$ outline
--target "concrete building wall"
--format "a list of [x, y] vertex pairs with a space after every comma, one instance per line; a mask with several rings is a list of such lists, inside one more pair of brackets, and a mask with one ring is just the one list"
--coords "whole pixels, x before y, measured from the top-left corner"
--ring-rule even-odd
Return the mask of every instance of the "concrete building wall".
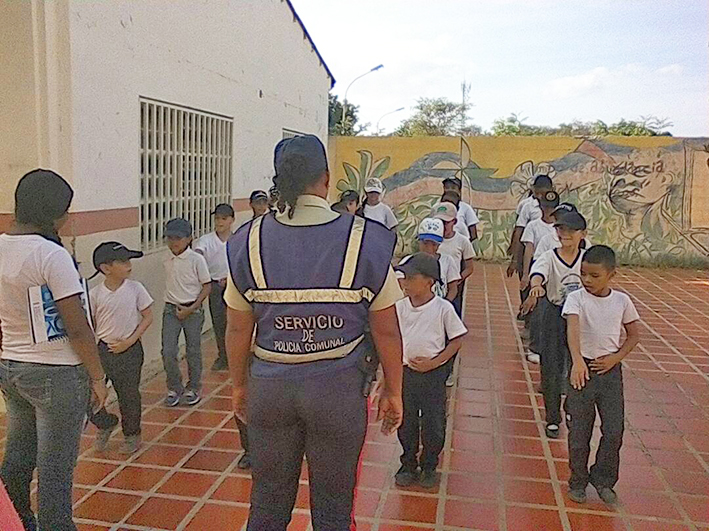
[[[140, 196], [140, 97], [144, 97], [233, 118], [233, 197], [240, 221], [247, 217], [248, 197], [253, 188], [267, 189], [271, 186], [273, 146], [283, 137], [283, 129], [327, 137], [329, 74], [286, 0], [227, 0], [158, 2], [57, 0], [46, 1], [0, 2], [0, 67], [3, 77], [0, 91], [0, 231], [11, 223], [12, 193], [20, 176], [38, 165], [56, 170], [69, 180], [77, 191], [64, 236], [67, 247], [75, 252], [83, 275], [92, 275], [91, 252], [98, 242], [115, 239], [135, 248], [141, 247], [138, 211]], [[144, 283], [156, 300], [156, 322], [145, 337], [146, 353], [154, 360], [159, 358], [165, 251], [153, 252], [134, 264], [134, 278]]]

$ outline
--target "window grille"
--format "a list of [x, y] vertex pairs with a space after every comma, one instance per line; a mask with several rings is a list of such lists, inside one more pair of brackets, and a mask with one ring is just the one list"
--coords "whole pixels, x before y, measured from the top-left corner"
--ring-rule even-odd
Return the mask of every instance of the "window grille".
[[140, 162], [141, 190], [140, 213], [141, 243], [144, 251], [152, 251], [164, 247], [164, 224], [174, 217], [184, 217], [192, 223], [195, 238], [211, 231], [211, 213], [218, 203], [231, 203], [233, 156], [232, 147], [233, 119], [228, 117], [140, 97], [141, 121]]

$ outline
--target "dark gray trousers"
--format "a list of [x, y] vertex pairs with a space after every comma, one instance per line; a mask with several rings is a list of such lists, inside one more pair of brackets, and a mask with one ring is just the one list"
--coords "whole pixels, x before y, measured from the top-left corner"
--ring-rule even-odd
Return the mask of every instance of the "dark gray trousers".
[[249, 382], [248, 421], [249, 453], [251, 457], [253, 483], [248, 531], [286, 531], [295, 502], [304, 454], [307, 459], [309, 475], [311, 514], [314, 531], [350, 531], [354, 520], [353, 513], [354, 498], [361, 452], [365, 438], [367, 422], [367, 401], [362, 392], [364, 375], [356, 366], [350, 368], [301, 379], [270, 379], [251, 376]]

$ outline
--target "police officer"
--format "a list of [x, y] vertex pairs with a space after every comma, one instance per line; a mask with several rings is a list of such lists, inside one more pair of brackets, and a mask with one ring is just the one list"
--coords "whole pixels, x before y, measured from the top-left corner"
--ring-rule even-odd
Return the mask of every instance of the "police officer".
[[[355, 528], [353, 503], [359, 462], [367, 424], [366, 374], [361, 368], [368, 351], [365, 330], [368, 326], [380, 355], [385, 378], [378, 409], [384, 433], [392, 433], [401, 423], [402, 344], [394, 303], [402, 297], [391, 263], [396, 236], [377, 223], [332, 211], [328, 203], [329, 175], [324, 146], [316, 136], [307, 135], [283, 140], [276, 147], [274, 160], [280, 211], [256, 219], [239, 229], [228, 243], [230, 276], [225, 297], [228, 307], [227, 351], [234, 388], [235, 414], [248, 423], [253, 479], [248, 531], [286, 531], [295, 501], [303, 456], [307, 457], [313, 531], [348, 531]], [[247, 382], [252, 333], [256, 324], [256, 339]]]

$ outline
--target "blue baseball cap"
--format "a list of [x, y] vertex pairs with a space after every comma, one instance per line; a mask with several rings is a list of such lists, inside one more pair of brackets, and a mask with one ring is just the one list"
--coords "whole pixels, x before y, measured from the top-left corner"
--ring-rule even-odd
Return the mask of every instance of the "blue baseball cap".
[[184, 238], [192, 236], [192, 227], [191, 223], [187, 220], [182, 218], [176, 218], [167, 222], [164, 233], [165, 237], [173, 237]]

